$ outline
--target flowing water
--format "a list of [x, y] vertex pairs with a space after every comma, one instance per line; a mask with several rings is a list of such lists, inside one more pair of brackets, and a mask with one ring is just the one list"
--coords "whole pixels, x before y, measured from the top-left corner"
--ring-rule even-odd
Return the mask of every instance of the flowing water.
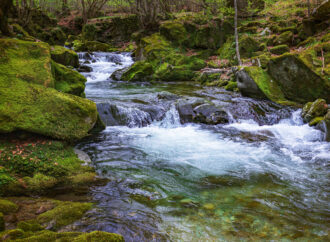
[[[99, 176], [109, 178], [107, 185], [91, 188], [91, 193], [98, 206], [75, 225], [76, 229], [84, 231], [100, 230], [122, 234], [127, 241], [205, 241], [272, 240], [329, 241], [329, 176], [330, 144], [322, 141], [323, 134], [319, 131], [304, 125], [300, 117], [300, 111], [281, 107], [270, 102], [254, 100], [216, 88], [206, 88], [190, 83], [129, 83], [111, 80], [110, 76], [114, 71], [129, 66], [134, 62], [128, 53], [93, 53], [87, 65], [93, 68], [92, 72], [83, 74], [87, 77], [86, 96], [97, 103], [100, 114], [107, 126], [106, 130], [80, 143], [77, 147], [90, 154]], [[221, 107], [228, 114], [229, 122], [225, 124], [211, 125], [186, 122], [182, 124], [177, 105], [181, 100], [202, 99]], [[86, 55], [80, 53], [80, 62], [86, 62]]]

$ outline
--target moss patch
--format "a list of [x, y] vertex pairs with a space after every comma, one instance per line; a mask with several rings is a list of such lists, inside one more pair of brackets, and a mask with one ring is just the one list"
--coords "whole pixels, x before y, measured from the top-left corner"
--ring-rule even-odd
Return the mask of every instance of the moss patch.
[[16, 204], [10, 201], [2, 199], [0, 199], [0, 212], [4, 214], [8, 214], [16, 212], [18, 209], [18, 208]]
[[61, 46], [55, 45], [57, 46], [51, 46], [51, 58], [56, 62], [66, 66], [71, 66], [77, 68], [79, 65], [79, 59], [77, 53], [72, 50], [66, 48]]

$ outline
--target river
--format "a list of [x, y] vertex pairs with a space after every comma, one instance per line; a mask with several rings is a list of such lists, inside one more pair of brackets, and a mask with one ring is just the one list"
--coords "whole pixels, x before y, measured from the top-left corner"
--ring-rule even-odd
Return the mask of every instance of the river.
[[[87, 77], [86, 96], [97, 103], [102, 118], [107, 125], [106, 130], [85, 140], [76, 146], [89, 154], [99, 175], [110, 180], [105, 185], [92, 187], [90, 192], [97, 206], [75, 225], [76, 229], [82, 231], [100, 230], [122, 234], [126, 241], [208, 241], [273, 240], [326, 241], [329, 237], [329, 177], [330, 143], [322, 142], [322, 133], [303, 123], [300, 117], [300, 111], [282, 107], [267, 101], [258, 101], [214, 87], [202, 87], [195, 83], [129, 83], [111, 80], [110, 76], [114, 71], [131, 65], [133, 61], [129, 53], [95, 53], [90, 56], [80, 53], [80, 61], [93, 69], [91, 73], [82, 73]], [[217, 124], [194, 123], [185, 121], [179, 112], [178, 103], [194, 102], [202, 99], [207, 104], [221, 106], [228, 118], [228, 122]]]

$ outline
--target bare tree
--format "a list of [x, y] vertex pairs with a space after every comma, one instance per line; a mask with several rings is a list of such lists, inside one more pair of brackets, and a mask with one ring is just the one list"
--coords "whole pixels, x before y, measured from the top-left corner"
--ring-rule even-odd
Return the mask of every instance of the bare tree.
[[310, 0], [307, 0], [308, 13], [308, 17], [310, 17], [311, 13], [311, 7]]
[[236, 55], [238, 60], [238, 64], [241, 65], [242, 65], [242, 64], [239, 51], [239, 47], [238, 30], [237, 26], [238, 18], [238, 17], [237, 0], [234, 0], [234, 4], [235, 14], [234, 21], [235, 35], [236, 51]]

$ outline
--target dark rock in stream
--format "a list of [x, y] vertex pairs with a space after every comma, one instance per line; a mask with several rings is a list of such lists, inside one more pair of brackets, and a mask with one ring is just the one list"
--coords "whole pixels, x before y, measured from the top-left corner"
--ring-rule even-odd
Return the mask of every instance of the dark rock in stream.
[[114, 71], [110, 77], [111, 79], [116, 81], [120, 81], [122, 76], [129, 68], [130, 67], [128, 67]]
[[86, 66], [88, 65], [82, 65], [78, 67], [77, 70], [79, 72], [92, 72], [93, 71], [92, 67]]
[[197, 123], [212, 124], [212, 125], [228, 123], [229, 121], [229, 117], [227, 113], [223, 110], [210, 104], [202, 104], [194, 109], [195, 116], [193, 117], [193, 121]]
[[190, 98], [182, 99], [181, 99], [176, 103], [176, 107], [178, 111], [180, 118], [181, 123], [185, 123], [192, 122], [195, 115], [194, 108], [200, 105], [205, 103], [206, 101], [202, 98], [192, 97], [188, 97]]

